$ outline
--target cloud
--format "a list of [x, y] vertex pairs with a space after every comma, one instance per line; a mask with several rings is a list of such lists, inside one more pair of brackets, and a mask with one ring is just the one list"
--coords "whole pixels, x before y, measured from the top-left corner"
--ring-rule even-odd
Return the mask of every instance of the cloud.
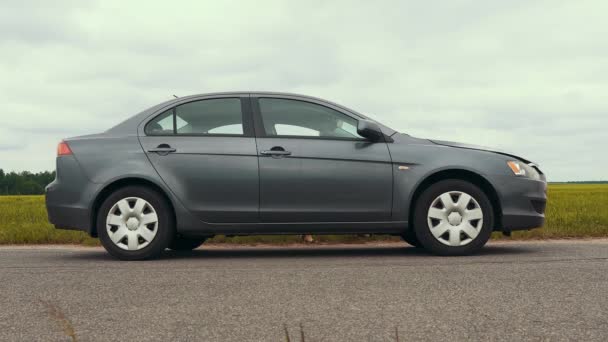
[[4, 106], [0, 118], [0, 168], [15, 170], [41, 170], [54, 168], [54, 146], [63, 137], [102, 131], [145, 108], [177, 95], [230, 90], [271, 90], [297, 92], [327, 98], [367, 114], [392, 127], [415, 136], [446, 139], [493, 146], [514, 151], [540, 163], [552, 180], [608, 179], [608, 159], [603, 157], [608, 119], [605, 97], [608, 90], [608, 45], [599, 43], [608, 33], [604, 15], [608, 7], [603, 1], [457, 1], [379, 1], [354, 3], [350, 1], [141, 2], [105, 1], [22, 1], [3, 6], [0, 12], [0, 101]]

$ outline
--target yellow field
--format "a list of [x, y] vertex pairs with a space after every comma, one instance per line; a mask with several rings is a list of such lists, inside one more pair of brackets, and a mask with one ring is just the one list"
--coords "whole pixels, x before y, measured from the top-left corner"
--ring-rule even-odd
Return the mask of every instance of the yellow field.
[[[514, 232], [512, 238], [519, 239], [559, 238], [608, 237], [608, 184], [551, 184], [548, 191], [549, 202], [547, 208], [545, 227], [527, 232]], [[48, 223], [45, 209], [43, 196], [0, 196], [0, 244], [71, 243], [75, 244], [96, 245], [98, 241], [81, 232], [57, 230]], [[297, 236], [259, 236], [228, 238], [218, 236], [212, 241], [219, 242], [254, 243], [258, 242], [275, 243], [286, 243], [300, 241]], [[318, 236], [316, 241], [327, 242], [359, 242], [371, 239], [390, 239], [392, 238], [380, 236], [367, 239], [353, 236]], [[501, 238], [501, 234], [495, 233], [494, 238]]]

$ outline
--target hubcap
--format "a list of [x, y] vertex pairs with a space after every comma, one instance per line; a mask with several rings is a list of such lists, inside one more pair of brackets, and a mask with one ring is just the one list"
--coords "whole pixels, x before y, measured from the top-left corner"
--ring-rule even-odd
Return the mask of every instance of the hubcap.
[[448, 215], [448, 222], [453, 226], [458, 226], [462, 221], [462, 215], [459, 215], [461, 214], [457, 212], [453, 212]]
[[128, 229], [132, 231], [137, 229], [139, 226], [139, 221], [138, 219], [134, 217], [130, 217], [126, 222], [126, 225]]
[[452, 191], [441, 194], [433, 201], [428, 211], [427, 220], [429, 229], [434, 237], [440, 242], [449, 246], [462, 246], [467, 244], [474, 240], [479, 234], [483, 225], [483, 212], [478, 203], [473, 197], [466, 193], [458, 191]]
[[108, 214], [106, 222], [106, 228], [108, 235], [114, 244], [123, 249], [132, 251], [141, 249], [147, 246], [155, 238], [158, 228], [158, 217], [156, 212], [150, 203], [141, 198], [135, 197], [129, 197], [120, 200], [113, 205]]

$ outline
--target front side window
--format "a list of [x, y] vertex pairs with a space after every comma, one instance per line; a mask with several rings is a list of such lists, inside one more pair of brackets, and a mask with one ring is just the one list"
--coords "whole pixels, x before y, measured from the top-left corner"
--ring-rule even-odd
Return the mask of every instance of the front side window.
[[265, 132], [267, 136], [295, 136], [358, 139], [364, 139], [357, 132], [357, 120], [337, 111], [327, 107], [308, 102], [296, 100], [271, 98], [261, 98], [258, 100]]
[[175, 134], [180, 135], [244, 135], [243, 122], [243, 118], [241, 108], [241, 103], [239, 98], [221, 98], [219, 99], [212, 99], [190, 102], [176, 107], [160, 115], [147, 124], [146, 129], [146, 134], [157, 135]]

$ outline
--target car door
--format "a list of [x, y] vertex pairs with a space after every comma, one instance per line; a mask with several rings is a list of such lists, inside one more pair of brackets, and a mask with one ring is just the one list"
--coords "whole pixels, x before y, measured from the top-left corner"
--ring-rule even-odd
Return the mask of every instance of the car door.
[[356, 133], [357, 118], [327, 104], [291, 97], [252, 96], [259, 160], [260, 184], [260, 218], [262, 222], [365, 222], [390, 221], [392, 200], [392, 172], [390, 155], [385, 142], [372, 143]]
[[258, 221], [259, 193], [259, 185], [257, 153], [249, 107], [249, 96], [225, 96], [197, 99], [182, 103], [161, 113], [147, 123], [140, 141], [152, 164], [162, 179], [188, 209], [203, 221], [214, 223], [250, 223]]

